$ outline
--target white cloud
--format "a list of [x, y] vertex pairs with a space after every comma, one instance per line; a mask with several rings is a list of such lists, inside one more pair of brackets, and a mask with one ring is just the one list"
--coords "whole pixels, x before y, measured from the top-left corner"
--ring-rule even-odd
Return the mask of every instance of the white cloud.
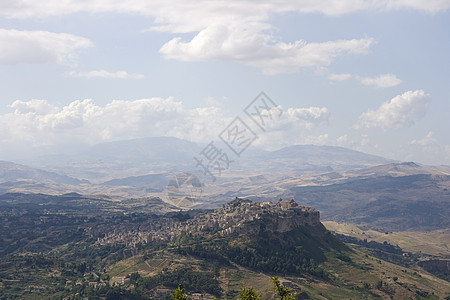
[[278, 109], [273, 109], [272, 115], [278, 115], [280, 110], [284, 112], [277, 118], [272, 121], [267, 123], [267, 127], [272, 130], [284, 130], [288, 132], [309, 130], [321, 125], [328, 125], [329, 123], [330, 113], [327, 107], [322, 107], [293, 108], [283, 109], [279, 106]]
[[22, 101], [18, 100], [14, 101], [10, 106], [10, 107], [15, 109], [14, 114], [18, 115], [22, 114], [33, 113], [37, 115], [43, 115], [56, 112], [57, 108], [54, 106], [50, 104], [45, 100], [34, 99], [27, 102]]
[[450, 147], [442, 145], [434, 136], [434, 132], [429, 131], [425, 137], [418, 139], [414, 139], [409, 142], [409, 149], [414, 153], [418, 160], [422, 161], [429, 164], [441, 164], [450, 162], [450, 152], [448, 151]]
[[380, 9], [387, 10], [397, 10], [401, 9], [408, 8], [425, 11], [432, 13], [441, 12], [450, 9], [450, 2], [446, 0], [429, 0], [431, 1], [423, 0], [391, 0], [387, 1], [384, 1]]
[[48, 63], [69, 64], [73, 62], [76, 57], [76, 53], [81, 49], [87, 48], [93, 45], [88, 39], [81, 37], [65, 33], [55, 33], [44, 31], [25, 31], [0, 29], [0, 64], [39, 64]]
[[8, 114], [0, 115], [0, 123], [10, 124], [1, 139], [2, 143], [11, 140], [20, 140], [38, 146], [43, 144], [47, 145], [64, 144], [70, 145], [75, 143], [92, 144], [103, 141], [133, 138], [149, 136], [174, 136], [198, 141], [205, 138], [206, 134], [215, 134], [219, 131], [218, 126], [225, 126], [226, 120], [215, 107], [205, 107], [194, 109], [185, 109], [181, 102], [176, 101], [172, 98], [150, 98], [131, 101], [114, 100], [104, 106], [99, 106], [89, 99], [74, 101], [61, 108], [54, 107], [43, 100], [15, 101], [11, 106], [15, 111]]
[[[326, 67], [333, 63], [334, 59], [339, 55], [365, 53], [374, 40], [367, 38], [310, 43], [305, 41], [282, 42], [272, 33], [276, 32], [269, 22], [271, 16], [290, 12], [303, 13], [319, 13], [327, 15], [340, 15], [360, 11], [387, 11], [411, 8], [431, 12], [446, 11], [450, 6], [449, 1], [435, 0], [428, 1], [422, 0], [409, 1], [403, 0], [372, 1], [364, 0], [339, 0], [317, 1], [313, 0], [293, 1], [289, 0], [269, 1], [232, 0], [228, 1], [210, 0], [154, 0], [150, 1], [138, 0], [109, 1], [105, 0], [78, 1], [74, 0], [50, 0], [38, 2], [31, 0], [16, 1], [6, 0], [0, 3], [0, 14], [10, 18], [30, 18], [35, 19], [79, 13], [99, 13], [110, 12], [142, 15], [152, 18], [155, 24], [149, 29], [174, 33], [198, 33], [191, 41], [184, 41], [178, 36], [161, 46], [160, 52], [165, 58], [186, 61], [227, 60], [240, 62], [262, 69], [266, 74], [291, 73], [305, 67]], [[30, 57], [29, 50], [20, 50], [27, 52], [26, 59], [34, 61], [47, 61], [51, 59], [41, 54], [39, 59]], [[372, 83], [378, 86], [388, 84], [393, 85], [393, 79], [387, 83]], [[59, 62], [67, 51], [57, 56]], [[12, 53], [7, 61], [14, 61]], [[19, 62], [25, 61], [22, 56]]]
[[354, 75], [345, 73], [341, 74], [330, 73], [327, 76], [328, 79], [332, 81], [344, 81], [349, 79], [354, 78], [361, 82], [363, 85], [372, 86], [379, 88], [386, 88], [396, 86], [403, 82], [394, 75], [392, 74], [384, 74], [374, 77], [362, 77], [358, 75]]
[[384, 74], [376, 77], [361, 77], [357, 78], [361, 81], [362, 84], [379, 88], [386, 88], [396, 86], [403, 82], [394, 75], [392, 74]]
[[[230, 123], [234, 116], [226, 116], [218, 106], [208, 106], [193, 108], [186, 108], [180, 101], [176, 101], [172, 98], [151, 98], [131, 101], [117, 100], [112, 101], [103, 106], [98, 105], [89, 99], [74, 101], [61, 108], [49, 104], [46, 100], [16, 101], [10, 105], [12, 112], [0, 115], [0, 144], [5, 146], [2, 152], [12, 145], [29, 145], [26, 147], [53, 146], [70, 147], [74, 145], [94, 144], [106, 141], [155, 136], [171, 136], [205, 144], [213, 140], [217, 140], [217, 135]], [[277, 120], [273, 120], [267, 128], [267, 132], [260, 136], [267, 136], [259, 141], [259, 145], [271, 144], [269, 137], [277, 137], [285, 142], [298, 142], [323, 143], [329, 137], [325, 134], [315, 135], [310, 131], [319, 125], [328, 123], [329, 113], [326, 108], [312, 107], [308, 108], [288, 108]]]
[[[193, 32], [198, 34], [190, 41], [183, 41], [178, 37], [171, 40], [162, 46], [160, 52], [167, 58], [186, 61], [223, 60], [239, 61], [262, 69], [266, 73], [289, 73], [305, 67], [322, 67], [330, 65], [337, 56], [346, 54], [365, 53], [374, 40], [368, 38], [310, 43], [304, 41], [282, 42], [272, 34], [275, 30], [269, 22], [272, 15], [291, 12], [302, 13], [319, 13], [327, 15], [339, 15], [361, 11], [386, 11], [412, 8], [419, 10], [431, 12], [445, 11], [450, 8], [450, 1], [438, 0], [391, 0], [381, 1], [359, 0], [327, 0], [323, 1], [309, 0], [296, 1], [288, 0], [273, 1], [231, 0], [227, 1], [213, 0], [125, 0], [119, 1], [97, 0], [86, 1], [70, 0], [61, 1], [57, 0], [38, 1], [32, 0], [3, 0], [0, 5], [0, 14], [8, 18], [26, 18], [39, 19], [52, 16], [59, 16], [77, 13], [102, 13], [107, 12], [137, 14], [153, 18], [155, 24], [149, 29], [174, 33], [184, 33]], [[67, 54], [66, 50], [57, 53]], [[59, 61], [62, 55], [56, 55]], [[38, 61], [47, 59], [41, 57]]]
[[69, 72], [69, 76], [77, 78], [85, 78], [89, 79], [94, 78], [99, 78], [120, 79], [140, 79], [144, 78], [144, 75], [140, 74], [129, 74], [128, 72], [124, 71], [111, 72], [104, 70], [91, 70], [93, 71], [85, 72], [77, 72], [73, 71]]
[[[259, 146], [268, 150], [272, 150], [287, 146], [298, 144], [311, 144], [322, 145], [327, 143], [329, 137], [328, 134], [320, 132], [321, 126], [324, 125], [328, 125], [330, 116], [329, 110], [325, 107], [310, 107], [306, 108], [290, 108], [284, 109], [282, 115], [266, 124], [267, 131], [262, 134], [258, 135], [258, 139], [254, 143], [255, 146]], [[276, 116], [276, 112], [272, 114]]]
[[340, 146], [347, 146], [348, 138], [348, 136], [346, 135], [342, 135], [343, 136], [339, 136], [337, 139], [337, 145]]
[[388, 102], [383, 103], [377, 110], [370, 110], [360, 115], [358, 123], [354, 127], [358, 129], [365, 128], [383, 128], [383, 129], [407, 127], [412, 126], [414, 122], [422, 118], [427, 112], [432, 97], [421, 90], [417, 90], [415, 91], [409, 91], [395, 97]]
[[254, 24], [250, 27], [245, 24], [214, 24], [202, 30], [190, 42], [184, 42], [179, 38], [174, 38], [161, 47], [160, 52], [165, 58], [186, 61], [226, 60], [237, 61], [263, 69], [265, 74], [288, 73], [295, 72], [304, 67], [325, 67], [330, 65], [337, 56], [345, 54], [364, 54], [373, 42], [371, 38], [332, 41], [320, 43], [308, 43], [304, 41], [297, 41], [292, 43], [276, 42], [272, 36], [261, 32], [264, 26], [260, 24]]
[[328, 126], [330, 114], [326, 107], [310, 107], [308, 108], [288, 108], [285, 113], [287, 121], [291, 122], [300, 123], [298, 122], [304, 123], [306, 127], [310, 128], [322, 124], [327, 124]]
[[[230, 0], [224, 1], [189, 0], [183, 1], [175, 0], [157, 1], [127, 0], [114, 2], [102, 0], [82, 1], [69, 0], [65, 1], [50, 0], [39, 4], [31, 0], [25, 0], [18, 3], [12, 0], [2, 4], [1, 13], [9, 18], [41, 18], [49, 16], [88, 12], [92, 13], [113, 12], [139, 14], [153, 18], [155, 25], [150, 29], [175, 33], [196, 32], [196, 36], [191, 41], [184, 41], [178, 37], [166, 42], [159, 51], [165, 58], [187, 61], [227, 60], [240, 62], [262, 69], [264, 73], [270, 74], [295, 72], [304, 67], [325, 67], [331, 65], [337, 56], [348, 54], [361, 54], [366, 52], [373, 42], [370, 38], [330, 41], [310, 43], [300, 40], [284, 43], [272, 34], [275, 30], [269, 23], [270, 16], [274, 14], [283, 14], [288, 12], [311, 13], [321, 13], [329, 15], [343, 14], [359, 10], [371, 9], [384, 10], [389, 6], [359, 0], [349, 1], [291, 1], [285, 0], [280, 2], [266, 1], [259, 2]], [[396, 7], [410, 6], [406, 3]]]
[[433, 137], [433, 133], [431, 132], [432, 131], [428, 132], [427, 136], [421, 139], [415, 140], [417, 139], [413, 139], [410, 143], [412, 145], [417, 145], [425, 147], [437, 144], [437, 140]]
[[150, 16], [161, 16], [156, 21], [162, 24], [169, 24], [186, 23], [187, 19], [191, 18], [190, 23], [203, 21], [198, 18], [199, 12], [209, 12], [211, 15], [200, 14], [207, 19], [203, 22], [209, 23], [216, 16], [222, 14], [226, 18], [231, 15], [252, 18], [256, 16], [265, 16], [270, 12], [282, 12], [295, 11], [303, 13], [319, 13], [327, 15], [341, 15], [365, 10], [370, 11], [387, 11], [403, 9], [414, 9], [434, 13], [448, 10], [450, 6], [449, 1], [441, 0], [389, 0], [381, 1], [359, 0], [326, 0], [322, 1], [308, 0], [297, 1], [287, 0], [274, 1], [264, 0], [256, 2], [249, 0], [232, 0], [226, 1], [212, 0], [155, 0], [151, 1], [139, 0], [125, 0], [119, 1], [97, 0], [84, 1], [74, 0], [49, 0], [38, 2], [34, 0], [3, 0], [0, 4], [0, 11], [2, 15], [11, 18], [43, 18], [43, 17], [64, 15], [82, 12], [94, 13], [109, 12], [135, 13]]

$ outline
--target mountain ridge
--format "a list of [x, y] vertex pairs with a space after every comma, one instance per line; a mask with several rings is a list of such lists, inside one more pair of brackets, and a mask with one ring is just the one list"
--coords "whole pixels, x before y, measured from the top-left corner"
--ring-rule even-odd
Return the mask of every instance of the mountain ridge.
[[35, 168], [12, 162], [0, 160], [0, 182], [4, 182], [22, 180], [45, 181], [49, 181], [54, 183], [67, 184], [80, 184], [89, 183], [89, 181], [85, 179], [80, 179], [74, 178], [70, 176], [59, 174], [55, 172]]

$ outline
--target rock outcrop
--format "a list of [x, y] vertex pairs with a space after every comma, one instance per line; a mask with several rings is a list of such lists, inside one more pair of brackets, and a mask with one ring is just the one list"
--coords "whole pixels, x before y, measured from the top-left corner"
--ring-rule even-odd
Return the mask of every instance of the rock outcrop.
[[278, 233], [287, 232], [303, 226], [323, 227], [320, 222], [320, 215], [318, 211], [311, 207], [300, 206], [294, 200], [284, 201], [280, 199], [277, 203], [267, 202], [254, 202], [244, 199], [237, 198], [222, 207], [217, 209], [212, 212], [200, 213], [191, 218], [184, 221], [179, 221], [171, 217], [149, 218], [148, 221], [135, 227], [131, 224], [124, 224], [115, 229], [111, 232], [105, 233], [104, 237], [98, 240], [98, 244], [116, 244], [120, 243], [135, 246], [139, 244], [161, 241], [169, 241], [175, 238], [184, 232], [193, 233], [191, 234], [206, 232], [216, 232], [223, 236], [234, 234], [241, 234], [252, 235], [257, 234], [262, 230]]

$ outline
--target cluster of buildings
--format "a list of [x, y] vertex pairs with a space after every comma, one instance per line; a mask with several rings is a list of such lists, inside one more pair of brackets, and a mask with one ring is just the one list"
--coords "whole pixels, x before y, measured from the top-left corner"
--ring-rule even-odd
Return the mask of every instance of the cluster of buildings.
[[150, 218], [146, 222], [138, 224], [134, 224], [130, 222], [126, 224], [121, 224], [108, 232], [102, 238], [98, 238], [97, 243], [101, 245], [114, 244], [124, 244], [131, 247], [135, 247], [139, 244], [161, 241], [169, 241], [185, 232], [191, 233], [209, 231], [216, 231], [223, 235], [227, 235], [240, 232], [257, 231], [259, 227], [257, 220], [266, 221], [265, 229], [277, 232], [286, 232], [300, 226], [317, 226], [320, 222], [319, 212], [311, 207], [300, 206], [294, 200], [284, 201], [280, 199], [277, 203], [267, 202], [254, 202], [244, 199], [237, 198], [222, 207], [212, 212], [198, 214], [191, 218], [183, 221], [170, 217], [164, 217]]

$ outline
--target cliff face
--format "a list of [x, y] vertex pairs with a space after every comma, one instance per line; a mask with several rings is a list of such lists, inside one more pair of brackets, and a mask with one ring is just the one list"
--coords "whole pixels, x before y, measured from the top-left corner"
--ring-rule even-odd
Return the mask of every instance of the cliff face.
[[249, 234], [256, 234], [263, 230], [281, 233], [291, 231], [297, 228], [307, 226], [318, 227], [322, 227], [320, 220], [320, 213], [313, 208], [298, 205], [294, 200], [286, 201], [279, 201], [278, 203], [264, 202], [254, 202], [237, 198], [222, 208], [216, 210], [212, 215], [218, 219], [217, 226], [222, 229], [222, 234], [227, 235], [235, 232]]
[[315, 210], [307, 211], [303, 211], [294, 208], [287, 211], [283, 212], [277, 216], [273, 216], [268, 217], [269, 221], [268, 224], [274, 224], [273, 229], [274, 232], [287, 232], [303, 226], [317, 226], [321, 224], [320, 219], [319, 212]]
[[[265, 202], [254, 202], [238, 198], [212, 212], [198, 214], [193, 217], [183, 221], [168, 217], [152, 218], [141, 224], [122, 224], [112, 231], [107, 228], [103, 229], [104, 237], [98, 240], [98, 244], [125, 244], [135, 246], [142, 243], [156, 242], [160, 241], [165, 242], [172, 240], [185, 232], [201, 235], [210, 232], [216, 232], [224, 237], [235, 233], [250, 236], [256, 235], [264, 231], [276, 233], [284, 233], [306, 226], [314, 229], [315, 233], [320, 234], [327, 232], [320, 222], [319, 212], [313, 208], [298, 205], [294, 200], [286, 201], [281, 201], [277, 203]], [[90, 231], [99, 231], [99, 228], [94, 228]]]

